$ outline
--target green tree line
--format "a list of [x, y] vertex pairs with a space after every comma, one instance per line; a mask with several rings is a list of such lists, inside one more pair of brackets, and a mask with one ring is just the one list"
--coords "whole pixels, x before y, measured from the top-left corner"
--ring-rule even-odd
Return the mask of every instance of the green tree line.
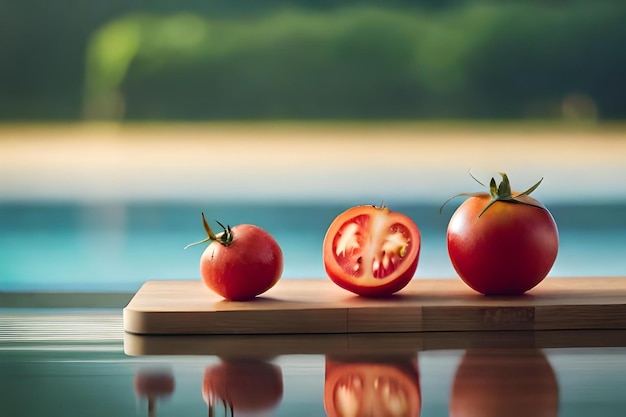
[[[0, 118], [112, 118], [126, 120], [315, 119], [528, 118], [579, 117], [617, 119], [626, 117], [626, 53], [626, 5], [620, 2], [582, 2], [578, 1], [526, 2], [504, 1], [342, 2], [301, 0], [261, 2], [195, 2], [195, 7], [173, 9], [170, 2], [157, 2], [133, 11], [115, 1], [88, 24], [75, 16], [84, 30], [81, 40], [57, 37], [57, 42], [67, 41], [68, 47], [42, 51], [50, 65], [34, 65], [39, 55], [33, 56], [25, 74], [15, 63], [0, 69], [19, 81], [0, 86]], [[28, 51], [18, 50], [22, 55], [20, 63], [29, 62]]]

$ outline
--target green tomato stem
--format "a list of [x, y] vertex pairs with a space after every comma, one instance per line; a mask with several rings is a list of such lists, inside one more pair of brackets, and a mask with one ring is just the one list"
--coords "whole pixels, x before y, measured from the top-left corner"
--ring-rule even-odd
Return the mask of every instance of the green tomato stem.
[[[519, 197], [526, 195], [527, 196], [539, 187], [544, 178], [542, 178], [535, 184], [525, 191], [521, 193], [514, 195], [512, 193], [509, 179], [506, 173], [501, 173], [502, 180], [499, 185], [496, 183], [495, 178], [492, 177], [489, 185], [489, 192], [491, 197], [490, 201], [479, 214], [478, 217], [479, 219], [494, 203], [499, 201], [516, 204], [521, 204], [530, 206], [545, 210], [545, 207], [520, 200]], [[443, 203], [439, 211], [441, 213], [445, 205], [454, 198], [462, 196], [471, 197], [483, 195], [485, 193], [460, 193], [450, 198]], [[470, 175], [475, 181], [484, 186], [484, 184], [479, 181], [470, 173]]]
[[203, 227], [208, 237], [203, 240], [186, 245], [184, 249], [197, 245], [214, 241], [226, 246], [231, 245], [233, 238], [231, 227], [229, 225], [225, 227], [223, 224], [218, 221], [216, 221], [220, 227], [222, 227], [223, 231], [217, 235], [214, 233], [206, 220], [204, 213], [201, 213]]
[[203, 226], [209, 239], [212, 240], [217, 240], [217, 237], [212, 230], [209, 225], [205, 217], [203, 212], [201, 215], [202, 216], [202, 220]]
[[478, 216], [479, 219], [494, 203], [499, 201], [517, 204], [521, 204], [544, 209], [544, 207], [523, 201], [518, 199], [521, 196], [530, 194], [540, 185], [543, 180], [543, 177], [535, 184], [525, 191], [514, 196], [512, 194], [510, 182], [506, 173], [500, 173], [502, 180], [499, 185], [496, 185], [495, 178], [492, 177], [490, 183], [490, 190], [491, 200], [485, 207]]

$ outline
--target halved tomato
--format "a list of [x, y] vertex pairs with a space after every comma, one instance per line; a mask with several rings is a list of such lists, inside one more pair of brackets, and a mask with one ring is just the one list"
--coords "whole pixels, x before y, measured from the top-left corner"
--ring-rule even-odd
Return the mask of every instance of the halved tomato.
[[325, 367], [324, 396], [324, 407], [328, 417], [367, 416], [398, 416], [415, 417], [420, 415], [422, 406], [421, 393], [417, 357], [353, 358], [334, 358], [327, 355]]
[[398, 212], [394, 212], [383, 206], [362, 205], [350, 208], [336, 217], [327, 230], [323, 246], [323, 258], [325, 269], [331, 280], [339, 286], [358, 295], [376, 297], [391, 295], [405, 287], [414, 276], [418, 263], [421, 239], [418, 227], [408, 216]]

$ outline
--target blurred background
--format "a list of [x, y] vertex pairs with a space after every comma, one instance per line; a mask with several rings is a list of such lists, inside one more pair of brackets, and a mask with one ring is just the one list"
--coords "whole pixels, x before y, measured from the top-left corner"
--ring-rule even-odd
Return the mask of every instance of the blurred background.
[[510, 175], [513, 187], [520, 191], [545, 178], [534, 195], [549, 207], [559, 226], [562, 246], [551, 276], [595, 276], [626, 275], [626, 84], [626, 3], [612, 0], [420, 0], [378, 0], [160, 1], [57, 1], [1, 2], [0, 8], [0, 291], [134, 291], [151, 279], [197, 279], [201, 247], [183, 250], [186, 244], [203, 238], [200, 213], [227, 224], [254, 223], [274, 234], [285, 254], [284, 278], [324, 277], [320, 248], [328, 225], [342, 211], [355, 204], [385, 204], [412, 217], [422, 231], [422, 254], [416, 278], [456, 276], [446, 255], [445, 226], [460, 199], [439, 212], [440, 205], [453, 194], [482, 190], [468, 172], [485, 182], [502, 170]]

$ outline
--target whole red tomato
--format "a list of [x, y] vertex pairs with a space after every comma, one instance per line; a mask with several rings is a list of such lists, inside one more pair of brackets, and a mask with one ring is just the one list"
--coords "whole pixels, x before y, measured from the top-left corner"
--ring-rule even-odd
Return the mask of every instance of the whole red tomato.
[[508, 177], [502, 173], [502, 181], [497, 187], [493, 177], [490, 186], [490, 193], [462, 194], [470, 197], [456, 210], [451, 218], [447, 230], [447, 244], [449, 256], [454, 268], [462, 280], [473, 289], [483, 294], [522, 294], [539, 284], [548, 274], [556, 259], [559, 243], [557, 226], [550, 212], [541, 202], [528, 195], [540, 185], [540, 181], [528, 190], [514, 195], [511, 191]]
[[376, 416], [383, 417], [387, 416], [418, 417], [421, 411], [421, 394], [417, 358], [383, 358], [344, 359], [327, 357], [325, 369], [324, 398], [324, 406], [328, 417], [361, 416]]
[[503, 416], [518, 417], [556, 417], [559, 413], [559, 389], [556, 375], [548, 359], [541, 350], [533, 349], [469, 349], [463, 356], [454, 376], [449, 407], [451, 417], [499, 417]]
[[200, 258], [200, 272], [203, 280], [209, 288], [226, 299], [236, 301], [250, 300], [272, 288], [280, 279], [283, 269], [283, 256], [281, 248], [273, 237], [267, 232], [258, 226], [247, 224], [243, 224], [232, 227], [220, 225], [224, 232], [214, 234], [202, 213], [202, 222], [208, 237], [202, 241], [190, 244], [186, 247], [202, 243], [210, 242]]
[[238, 413], [247, 413], [273, 410], [280, 402], [283, 395], [283, 380], [281, 368], [276, 365], [263, 361], [251, 359], [244, 360], [230, 360], [207, 368], [204, 374], [202, 386], [202, 396], [211, 411], [225, 407], [230, 411], [230, 415], [238, 415]]
[[386, 207], [364, 205], [350, 208], [336, 217], [328, 228], [323, 245], [323, 258], [325, 269], [331, 280], [339, 286], [358, 295], [376, 297], [391, 295], [405, 287], [410, 281], [415, 273], [418, 263], [421, 242], [419, 229], [411, 219], [403, 214], [391, 211]]

